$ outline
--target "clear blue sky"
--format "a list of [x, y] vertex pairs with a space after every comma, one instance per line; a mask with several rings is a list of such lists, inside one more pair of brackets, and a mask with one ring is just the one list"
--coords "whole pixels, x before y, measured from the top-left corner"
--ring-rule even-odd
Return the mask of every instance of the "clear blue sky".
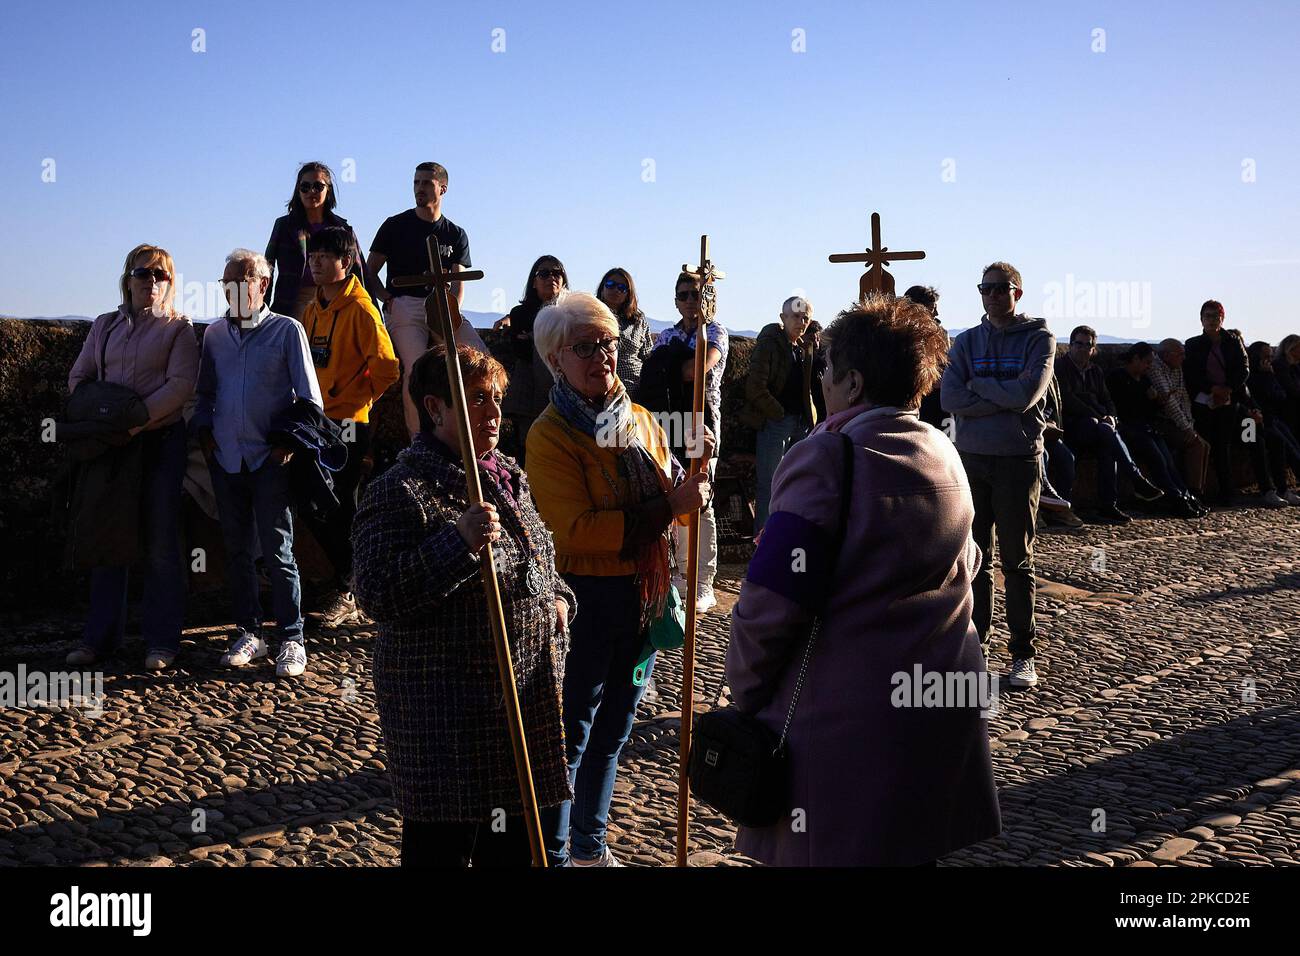
[[[939, 285], [946, 326], [973, 325], [981, 311], [973, 287], [985, 262], [1006, 257], [1025, 273], [1025, 307], [1064, 336], [1089, 304], [1060, 295], [1072, 275], [1076, 297], [1103, 283], [1133, 283], [1127, 311], [1104, 293], [1084, 317], [1104, 334], [1146, 339], [1195, 333], [1198, 303], [1216, 296], [1251, 340], [1300, 330], [1300, 67], [1300, 3], [955, 3], [473, 3], [66, 3], [6, 2], [0, 45], [4, 149], [0, 151], [0, 217], [11, 263], [0, 289], [0, 314], [93, 314], [115, 307], [117, 275], [127, 249], [144, 240], [170, 248], [186, 281], [214, 281], [231, 247], [263, 248], [304, 160], [355, 161], [356, 182], [339, 184], [340, 209], [367, 245], [384, 217], [409, 207], [414, 164], [435, 159], [451, 170], [445, 213], [469, 231], [474, 262], [488, 277], [468, 289], [467, 308], [498, 312], [518, 299], [530, 262], [543, 251], [563, 258], [575, 287], [591, 288], [608, 265], [630, 268], [652, 318], [674, 318], [671, 282], [707, 230], [721, 269], [720, 318], [732, 329], [756, 329], [774, 318], [783, 298], [802, 289], [825, 321], [856, 295], [859, 266], [828, 264], [826, 255], [865, 247], [871, 209], [882, 213], [886, 245], [927, 251], [928, 259], [894, 266], [900, 291], [915, 281]], [[205, 30], [206, 53], [192, 52], [194, 28]], [[493, 29], [505, 30], [505, 52], [493, 53]], [[42, 182], [43, 160], [55, 160], [55, 182]], [[804, 30], [806, 52], [793, 52], [793, 30]], [[1243, 160], [1253, 160], [1255, 182], [1243, 182]], [[1105, 30], [1105, 52], [1094, 52], [1096, 28]], [[644, 160], [654, 160], [654, 182], [643, 181]]]

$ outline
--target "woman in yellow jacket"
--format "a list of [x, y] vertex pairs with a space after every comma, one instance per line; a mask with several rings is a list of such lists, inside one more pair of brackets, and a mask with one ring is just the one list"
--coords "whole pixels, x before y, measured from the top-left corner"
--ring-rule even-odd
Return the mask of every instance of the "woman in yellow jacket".
[[[632, 403], [616, 373], [619, 326], [610, 309], [589, 293], [569, 293], [539, 313], [534, 328], [534, 344], [555, 378], [548, 405], [526, 436], [527, 471], [537, 508], [554, 535], [557, 568], [577, 597], [577, 614], [571, 624], [571, 643], [564, 670], [563, 707], [567, 763], [575, 799], [543, 813], [543, 829], [552, 865], [620, 866], [606, 846], [606, 830], [619, 753], [627, 738], [644, 685], [634, 684], [632, 676], [651, 623], [664, 613], [670, 586], [668, 551], [673, 519], [701, 508], [712, 494], [705, 471], [684, 480], [681, 465], [672, 457], [664, 431], [647, 410]], [[687, 444], [707, 458], [713, 450], [711, 437]]]
[[341, 227], [326, 227], [308, 239], [308, 263], [318, 290], [302, 316], [327, 417], [341, 427], [348, 452], [346, 466], [333, 476], [340, 508], [325, 520], [303, 516], [334, 567], [334, 586], [308, 615], [324, 627], [338, 627], [360, 620], [351, 585], [352, 561], [351, 529], [359, 498], [362, 463], [370, 445], [369, 412], [376, 399], [400, 377], [400, 366], [388, 333], [364, 285], [350, 271], [355, 249], [350, 231]]

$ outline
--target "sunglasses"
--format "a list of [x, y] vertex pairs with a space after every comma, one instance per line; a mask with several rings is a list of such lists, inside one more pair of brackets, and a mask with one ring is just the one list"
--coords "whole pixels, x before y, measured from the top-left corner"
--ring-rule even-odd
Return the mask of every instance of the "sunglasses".
[[605, 338], [595, 342], [583, 341], [567, 347], [580, 359], [589, 359], [596, 354], [597, 349], [608, 355], [612, 355], [616, 353], [618, 345], [618, 340], [614, 338]]
[[608, 290], [615, 290], [621, 293], [625, 293], [628, 292], [628, 285], [622, 282], [617, 281], [611, 278], [605, 280], [603, 287]]
[[1003, 294], [1007, 294], [1016, 287], [1013, 283], [1004, 281], [995, 283], [981, 283], [976, 286], [981, 295]]
[[683, 290], [676, 293], [676, 300], [681, 302], [696, 301], [700, 300], [701, 296], [699, 290]]
[[170, 274], [163, 270], [144, 267], [136, 267], [131, 270], [129, 274], [132, 278], [142, 280], [152, 278], [159, 283], [165, 282], [170, 280]]
[[311, 182], [301, 182], [298, 187], [300, 194], [323, 192], [327, 188], [327, 184], [316, 181]]
[[1070, 343], [1072, 347], [1077, 347], [1090, 349], [1094, 347], [1094, 343], [1090, 341], [1081, 341], [1075, 340]]
[[542, 269], [535, 272], [535, 277], [543, 279], [556, 279], [565, 280], [565, 274], [562, 270], [548, 269]]

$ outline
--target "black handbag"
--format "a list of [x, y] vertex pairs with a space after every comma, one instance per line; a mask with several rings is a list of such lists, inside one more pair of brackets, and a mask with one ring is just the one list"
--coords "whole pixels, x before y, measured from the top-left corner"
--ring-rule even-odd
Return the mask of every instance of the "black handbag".
[[[786, 740], [807, 674], [811, 653], [822, 624], [820, 613], [809, 634], [782, 731], [779, 735], [753, 716], [742, 713], [733, 705], [700, 715], [696, 722], [688, 763], [689, 784], [697, 797], [739, 825], [764, 828], [778, 822], [789, 810], [791, 785]], [[842, 495], [832, 565], [837, 565], [847, 526], [853, 476], [853, 444], [843, 433]]]

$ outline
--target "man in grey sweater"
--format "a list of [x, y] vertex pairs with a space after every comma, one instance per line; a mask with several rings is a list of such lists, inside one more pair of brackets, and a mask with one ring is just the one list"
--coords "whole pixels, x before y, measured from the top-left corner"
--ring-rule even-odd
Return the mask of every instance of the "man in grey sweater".
[[941, 384], [941, 406], [956, 418], [955, 442], [968, 475], [975, 511], [972, 533], [981, 554], [981, 567], [973, 582], [974, 608], [973, 619], [987, 654], [993, 603], [993, 572], [990, 560], [995, 526], [1005, 584], [1012, 686], [1025, 687], [1036, 684], [1033, 545], [1040, 493], [1039, 457], [1043, 450], [1044, 413], [1043, 402], [1051, 377], [1056, 343], [1044, 321], [1016, 313], [1015, 308], [1024, 291], [1020, 272], [1007, 262], [989, 264], [978, 287], [985, 312], [979, 325], [960, 334], [953, 342]]

